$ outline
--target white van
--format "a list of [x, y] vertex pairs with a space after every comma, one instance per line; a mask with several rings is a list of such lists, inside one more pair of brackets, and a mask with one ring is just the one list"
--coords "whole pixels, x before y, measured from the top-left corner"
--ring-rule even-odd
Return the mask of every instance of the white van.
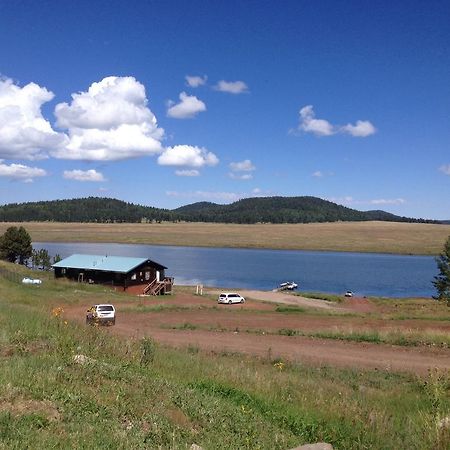
[[221, 293], [218, 299], [218, 303], [230, 304], [235, 303], [243, 303], [245, 302], [245, 298], [240, 295], [241, 294], [235, 293]]
[[92, 306], [87, 310], [86, 319], [86, 323], [91, 325], [98, 324], [115, 325], [116, 317], [116, 312], [114, 306], [110, 304], [98, 304]]

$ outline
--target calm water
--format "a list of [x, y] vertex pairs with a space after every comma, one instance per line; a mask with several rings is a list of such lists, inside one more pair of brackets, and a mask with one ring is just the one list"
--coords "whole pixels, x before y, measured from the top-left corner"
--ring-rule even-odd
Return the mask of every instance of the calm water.
[[37, 249], [46, 248], [51, 256], [58, 254], [63, 258], [75, 253], [140, 257], [145, 257], [156, 261], [168, 267], [166, 274], [175, 277], [175, 284], [200, 284], [230, 288], [243, 288], [267, 290], [273, 289], [280, 283], [286, 281], [296, 281], [302, 291], [318, 291], [332, 293], [342, 293], [350, 289], [358, 295], [400, 297], [416, 296], [429, 297], [435, 293], [431, 283], [437, 272], [434, 257], [357, 253], [267, 250], [184, 247], [114, 244], [72, 243], [47, 243], [37, 242], [32, 245]]

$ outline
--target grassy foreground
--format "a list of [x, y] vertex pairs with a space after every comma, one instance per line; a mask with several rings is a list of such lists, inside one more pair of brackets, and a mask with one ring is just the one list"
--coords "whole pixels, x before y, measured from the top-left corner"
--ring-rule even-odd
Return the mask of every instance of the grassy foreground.
[[126, 224], [61, 223], [44, 222], [29, 222], [25, 223], [0, 223], [0, 234], [4, 233], [8, 226], [24, 225], [31, 235], [33, 241], [48, 242], [112, 242], [119, 243], [188, 246], [258, 248], [362, 252], [379, 252], [384, 253], [436, 255], [442, 251], [444, 243], [450, 234], [450, 225], [423, 224], [384, 222], [350, 222], [299, 224], [260, 224], [250, 225], [228, 224], [194, 223]]
[[[25, 269], [0, 263], [0, 417], [0, 448], [16, 449], [79, 448], [188, 449], [194, 442], [206, 449], [288, 449], [305, 442], [328, 441], [337, 449], [447, 449], [450, 442], [450, 430], [442, 423], [450, 415], [449, 374], [432, 371], [425, 379], [403, 374], [333, 369], [329, 367], [314, 368], [279, 360], [275, 354], [259, 359], [224, 353], [203, 353], [194, 347], [179, 351], [158, 346], [151, 339], [127, 340], [112, 337], [105, 328], [86, 327], [64, 322], [59, 305], [111, 301], [114, 295], [100, 287], [59, 282], [42, 273], [43, 286], [22, 286], [12, 272], [19, 271], [19, 278]], [[76, 363], [74, 355], [90, 357]]]

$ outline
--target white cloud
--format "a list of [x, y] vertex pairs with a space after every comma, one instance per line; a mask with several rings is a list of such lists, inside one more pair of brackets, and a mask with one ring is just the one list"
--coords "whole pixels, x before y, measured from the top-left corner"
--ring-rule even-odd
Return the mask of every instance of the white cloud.
[[248, 87], [245, 82], [241, 81], [239, 81], [229, 82], [224, 80], [220, 80], [215, 87], [216, 90], [233, 94], [237, 94], [246, 93], [248, 92]]
[[364, 121], [358, 120], [355, 125], [348, 124], [341, 128], [342, 132], [347, 133], [355, 137], [366, 137], [371, 135], [375, 133], [376, 131], [375, 127], [368, 121]]
[[104, 161], [124, 159], [157, 154], [163, 152], [161, 141], [164, 135], [164, 130], [158, 127], [156, 118], [147, 106], [148, 102], [144, 86], [133, 77], [119, 77], [111, 76], [92, 84], [87, 91], [72, 94], [72, 103], [61, 103], [56, 106], [55, 113], [57, 120], [57, 125], [68, 130], [70, 141], [65, 148], [52, 152], [53, 156], [64, 159], [81, 160], [99, 160]]
[[229, 165], [232, 171], [237, 172], [243, 171], [246, 172], [252, 171], [256, 170], [256, 168], [249, 159], [247, 159], [240, 162], [233, 162]]
[[325, 199], [338, 204], [348, 205], [346, 206], [355, 205], [353, 206], [360, 205], [401, 205], [406, 203], [406, 200], [402, 198], [384, 199], [385, 198], [366, 200], [357, 200], [350, 196], [341, 197], [337, 198], [334, 197]]
[[374, 199], [369, 201], [370, 204], [373, 205], [398, 205], [406, 203], [404, 202], [406, 201], [402, 198], [397, 198], [393, 199]]
[[200, 175], [200, 173], [198, 170], [194, 169], [190, 170], [176, 170], [175, 173], [178, 176], [184, 176], [191, 177], [195, 177]]
[[439, 167], [439, 171], [440, 171], [447, 175], [450, 175], [450, 164], [446, 164], [448, 165], [441, 165], [443, 166]]
[[216, 155], [206, 149], [187, 145], [178, 145], [166, 148], [162, 154], [158, 158], [158, 164], [165, 166], [183, 166], [196, 168], [200, 168], [204, 166], [213, 166], [217, 165], [219, 161]]
[[170, 197], [183, 198], [194, 199], [198, 199], [210, 201], [216, 201], [220, 202], [229, 203], [237, 201], [244, 198], [259, 197], [271, 195], [270, 191], [264, 191], [258, 188], [254, 188], [251, 192], [243, 193], [232, 192], [214, 191], [203, 191], [199, 190], [195, 191], [166, 191], [166, 195]]
[[207, 80], [207, 76], [205, 74], [203, 77], [199, 76], [192, 76], [186, 75], [185, 77], [187, 85], [194, 88], [201, 86], [206, 84]]
[[22, 88], [14, 84], [11, 79], [0, 79], [0, 158], [11, 159], [25, 159], [32, 160], [46, 158], [49, 150], [53, 150], [63, 145], [68, 138], [62, 133], [57, 133], [42, 115], [41, 106], [53, 99], [54, 94], [45, 88], [33, 83], [28, 84]]
[[64, 178], [79, 181], [101, 182], [105, 181], [103, 174], [92, 169], [86, 171], [78, 170], [64, 171], [63, 176]]
[[354, 137], [367, 137], [375, 133], [376, 129], [371, 122], [365, 121], [357, 120], [356, 125], [348, 124], [344, 126], [333, 125], [328, 121], [324, 119], [316, 119], [314, 110], [312, 105], [307, 105], [300, 109], [299, 113], [300, 115], [300, 121], [298, 129], [306, 133], [312, 133], [318, 136], [330, 136], [339, 133], [348, 134]]
[[319, 171], [315, 171], [312, 175], [314, 177], [315, 177], [319, 178], [324, 176], [323, 172]]
[[196, 116], [200, 112], [206, 111], [206, 107], [205, 103], [194, 96], [190, 96], [183, 92], [179, 96], [180, 102], [177, 104], [169, 103], [169, 107], [167, 113], [168, 116], [172, 118], [183, 119], [192, 118]]
[[202, 199], [212, 201], [216, 201], [233, 202], [238, 200], [243, 197], [240, 194], [232, 192], [223, 192], [205, 191], [187, 191], [183, 192], [177, 191], [166, 191], [166, 195], [170, 197]]
[[316, 119], [315, 116], [312, 105], [307, 105], [300, 109], [299, 113], [300, 115], [300, 122], [299, 129], [305, 132], [310, 132], [316, 135], [321, 136], [330, 136], [336, 132], [332, 124], [327, 121], [323, 119]]
[[230, 178], [240, 180], [249, 180], [253, 178], [253, 175], [249, 173], [240, 174], [232, 172], [231, 172], [228, 174]]
[[8, 165], [3, 163], [3, 160], [0, 160], [0, 177], [5, 177], [26, 182], [32, 182], [34, 178], [39, 177], [47, 176], [47, 172], [44, 170], [39, 168], [26, 166], [21, 164], [12, 164]]

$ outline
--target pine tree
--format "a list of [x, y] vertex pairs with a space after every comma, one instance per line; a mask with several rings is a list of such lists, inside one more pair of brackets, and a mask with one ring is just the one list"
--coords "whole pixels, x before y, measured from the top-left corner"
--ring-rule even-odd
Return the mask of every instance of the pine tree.
[[26, 263], [27, 259], [32, 256], [32, 250], [31, 237], [22, 225], [21, 227], [9, 227], [6, 231], [0, 238], [0, 256], [1, 258], [13, 263], [17, 261], [23, 265]]
[[437, 296], [432, 297], [437, 300], [446, 302], [449, 307], [450, 305], [450, 235], [445, 244], [443, 252], [436, 259], [437, 264], [439, 271], [439, 275], [435, 276], [435, 281], [433, 283], [437, 291]]

